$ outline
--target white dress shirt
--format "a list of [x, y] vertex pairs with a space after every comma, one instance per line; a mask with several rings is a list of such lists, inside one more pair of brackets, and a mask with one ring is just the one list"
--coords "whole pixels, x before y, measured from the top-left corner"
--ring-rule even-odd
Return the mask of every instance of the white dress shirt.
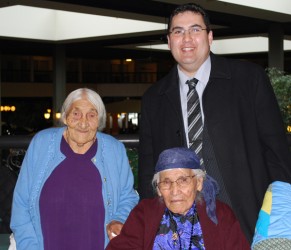
[[187, 135], [188, 133], [188, 128], [187, 107], [187, 95], [189, 88], [187, 84], [186, 85], [186, 81], [191, 79], [195, 77], [195, 78], [199, 80], [196, 87], [196, 90], [198, 94], [200, 102], [200, 106], [202, 114], [202, 120], [204, 123], [204, 116], [202, 100], [202, 96], [205, 88], [209, 80], [211, 67], [211, 63], [210, 56], [208, 56], [208, 57], [205, 61], [201, 66], [195, 75], [189, 77], [179, 69], [179, 67], [177, 64], [178, 70], [179, 79], [180, 91], [180, 95], [182, 111], [183, 118], [185, 131], [186, 134], [187, 144], [189, 147], [189, 140]]

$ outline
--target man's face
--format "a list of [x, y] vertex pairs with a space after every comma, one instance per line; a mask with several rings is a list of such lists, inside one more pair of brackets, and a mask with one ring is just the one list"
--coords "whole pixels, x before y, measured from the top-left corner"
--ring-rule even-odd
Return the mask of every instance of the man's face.
[[168, 46], [171, 51], [173, 56], [179, 65], [180, 68], [186, 75], [191, 76], [195, 73], [208, 57], [210, 50], [210, 46], [213, 39], [212, 32], [211, 30], [208, 34], [206, 29], [196, 33], [187, 31], [189, 28], [194, 27], [206, 28], [202, 15], [198, 13], [195, 13], [188, 11], [177, 15], [173, 17], [172, 22], [170, 29], [170, 32], [178, 28], [185, 30], [184, 34], [177, 36], [172, 33], [168, 34]]

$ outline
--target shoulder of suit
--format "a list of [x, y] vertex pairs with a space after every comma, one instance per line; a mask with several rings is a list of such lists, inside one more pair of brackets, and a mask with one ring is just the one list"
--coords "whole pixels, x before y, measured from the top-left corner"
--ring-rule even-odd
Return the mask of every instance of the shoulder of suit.
[[165, 76], [156, 82], [151, 85], [146, 91], [144, 95], [145, 96], [149, 95], [160, 94], [166, 91], [171, 84], [172, 86], [178, 83], [178, 74], [177, 65], [176, 65], [172, 67], [172, 68]]
[[228, 67], [241, 69], [245, 68], [250, 69], [250, 68], [260, 70], [264, 70], [261, 66], [255, 63], [249, 61], [232, 58], [226, 58], [222, 56], [216, 55], [212, 53], [211, 52], [210, 58], [211, 56], [211, 63], [217, 65], [227, 65]]

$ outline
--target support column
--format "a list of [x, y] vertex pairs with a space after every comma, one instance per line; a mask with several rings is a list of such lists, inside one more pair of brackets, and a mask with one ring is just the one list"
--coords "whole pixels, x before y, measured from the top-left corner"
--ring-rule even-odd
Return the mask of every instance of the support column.
[[32, 56], [29, 57], [30, 63], [30, 77], [29, 78], [31, 83], [34, 83], [34, 70], [35, 72], [34, 67], [34, 57]]
[[268, 63], [268, 67], [272, 68], [273, 67], [274, 67], [280, 70], [284, 71], [284, 31], [282, 26], [278, 23], [273, 23], [270, 25], [269, 32], [269, 44]]
[[110, 114], [112, 115], [112, 126], [111, 133], [112, 135], [116, 135], [119, 134], [119, 130], [118, 119], [118, 115], [119, 114], [115, 113]]
[[59, 126], [58, 121], [56, 118], [56, 113], [61, 111], [61, 108], [64, 101], [66, 97], [66, 60], [65, 49], [65, 45], [59, 44], [55, 46], [54, 63], [54, 68], [53, 73], [54, 75], [53, 80], [54, 78], [53, 85], [53, 116], [54, 126]]
[[[2, 104], [1, 99], [2, 101], [2, 79], [1, 81], [2, 77], [2, 73], [1, 75], [2, 69], [2, 54], [0, 50], [0, 108]], [[2, 134], [2, 113], [0, 109], [0, 137]]]

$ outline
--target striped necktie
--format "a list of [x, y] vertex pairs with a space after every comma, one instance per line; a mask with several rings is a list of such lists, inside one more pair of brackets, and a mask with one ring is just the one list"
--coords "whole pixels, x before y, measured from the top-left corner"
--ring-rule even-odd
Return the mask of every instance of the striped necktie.
[[188, 128], [189, 148], [191, 148], [199, 157], [201, 166], [203, 165], [202, 152], [202, 137], [203, 127], [202, 116], [200, 106], [199, 98], [198, 94], [196, 90], [196, 86], [198, 82], [199, 81], [195, 78], [192, 79], [187, 81], [186, 84], [188, 84], [189, 88], [189, 90], [187, 94], [187, 108], [188, 124]]

